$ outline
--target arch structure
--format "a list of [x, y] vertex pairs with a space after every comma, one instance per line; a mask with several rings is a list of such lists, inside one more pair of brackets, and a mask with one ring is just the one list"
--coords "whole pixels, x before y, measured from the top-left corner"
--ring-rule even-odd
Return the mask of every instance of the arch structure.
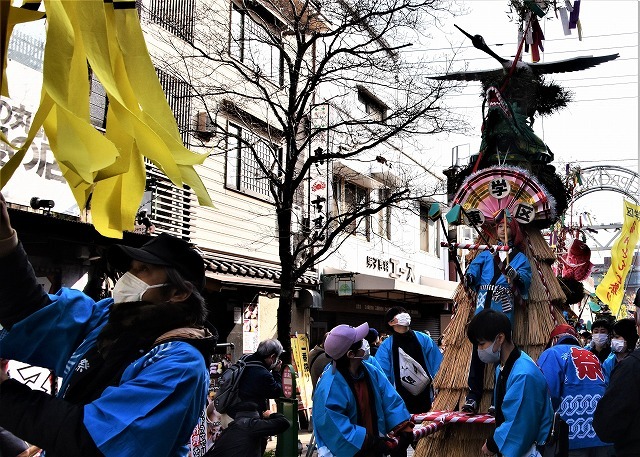
[[569, 207], [577, 200], [582, 197], [591, 193], [599, 191], [611, 191], [621, 193], [638, 204], [640, 195], [640, 175], [624, 167], [603, 165], [599, 165], [581, 169], [580, 173], [582, 180], [582, 184], [576, 187], [572, 197], [569, 202]]
[[[611, 191], [621, 193], [639, 205], [640, 191], [640, 174], [634, 172], [624, 167], [603, 165], [599, 165], [581, 169], [582, 184], [576, 187], [572, 197], [569, 202], [569, 207], [580, 198], [591, 193], [601, 191]], [[618, 237], [622, 224], [610, 224], [608, 225], [592, 225], [583, 227], [585, 235], [593, 241], [595, 246], [591, 248], [594, 251], [607, 251], [611, 249], [614, 241]], [[597, 240], [591, 231], [587, 229], [591, 229], [595, 232], [602, 230], [612, 230], [611, 238], [603, 244]]]

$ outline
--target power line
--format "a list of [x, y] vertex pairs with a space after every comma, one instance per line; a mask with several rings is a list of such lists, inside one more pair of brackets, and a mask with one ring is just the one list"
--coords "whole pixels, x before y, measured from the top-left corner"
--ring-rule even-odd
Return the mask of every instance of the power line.
[[[402, 52], [418, 52], [445, 51], [449, 51], [453, 50], [451, 46], [446, 48], [426, 48], [422, 49], [418, 48], [414, 49], [408, 49]], [[624, 32], [613, 34], [607, 34], [588, 36], [582, 38], [594, 38], [611, 37], [627, 35], [636, 35], [639, 33], [637, 32]], [[553, 39], [546, 39], [543, 41], [548, 42], [575, 41], [575, 38], [557, 38]], [[493, 43], [487, 45], [498, 47], [510, 45], [516, 46], [519, 43], [513, 42], [506, 42], [504, 43]], [[464, 46], [460, 46], [454, 49], [470, 49], [475, 47], [471, 45], [466, 45]]]
[[[589, 85], [573, 86], [564, 85], [562, 86], [568, 89], [591, 88], [595, 88], [607, 86], [635, 85], [639, 83], [636, 81], [631, 81], [629, 82], [613, 83], [593, 84]], [[474, 92], [472, 93], [461, 93], [445, 95], [444, 94], [443, 98], [450, 98], [462, 96], [471, 97], [469, 96], [478, 97], [482, 95], [478, 92]]]
[[[600, 98], [596, 99], [592, 99], [572, 100], [571, 103], [585, 102], [604, 101], [618, 100], [629, 99], [636, 99], [639, 97], [637, 96], [614, 97]], [[449, 108], [456, 109], [474, 109], [481, 108], [478, 106], [466, 106], [464, 107], [452, 106]]]

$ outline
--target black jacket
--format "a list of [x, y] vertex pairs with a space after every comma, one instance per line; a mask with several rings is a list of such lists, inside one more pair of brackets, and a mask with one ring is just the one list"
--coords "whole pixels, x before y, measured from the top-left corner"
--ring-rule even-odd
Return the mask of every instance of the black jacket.
[[640, 405], [640, 348], [631, 353], [616, 366], [612, 373], [609, 385], [604, 395], [598, 403], [593, 420], [593, 427], [600, 439], [605, 442], [614, 442], [616, 457], [640, 457]]
[[269, 436], [281, 433], [288, 429], [291, 424], [282, 414], [276, 413], [271, 414], [267, 419], [261, 419], [258, 412], [238, 412], [234, 421], [225, 429], [222, 432], [216, 441], [213, 448], [206, 453], [204, 457], [262, 457], [261, 440]]
[[255, 353], [247, 357], [247, 362], [252, 361], [258, 361], [263, 364], [259, 366], [247, 366], [244, 370], [240, 380], [239, 395], [242, 402], [253, 402], [257, 404], [260, 411], [265, 411], [269, 409], [268, 404], [268, 399], [273, 399], [282, 396], [282, 386], [281, 373], [269, 370], [264, 364], [263, 360]]

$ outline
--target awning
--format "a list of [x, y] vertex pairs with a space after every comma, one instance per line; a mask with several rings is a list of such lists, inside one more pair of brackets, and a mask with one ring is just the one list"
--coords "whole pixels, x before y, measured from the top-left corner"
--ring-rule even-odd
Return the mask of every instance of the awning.
[[458, 282], [449, 281], [421, 276], [419, 282], [414, 283], [392, 278], [356, 273], [351, 273], [326, 267], [324, 275], [328, 280], [325, 285], [325, 291], [330, 292], [338, 291], [337, 281], [353, 280], [352, 296], [362, 295], [372, 298], [419, 303], [439, 303], [451, 301]]

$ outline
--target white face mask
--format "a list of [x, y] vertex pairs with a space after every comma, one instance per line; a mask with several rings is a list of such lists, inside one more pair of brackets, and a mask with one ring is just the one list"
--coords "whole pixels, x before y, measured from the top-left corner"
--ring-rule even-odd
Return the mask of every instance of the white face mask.
[[269, 370], [271, 370], [275, 369], [279, 362], [279, 356], [277, 356], [272, 364], [270, 365]]
[[397, 325], [406, 326], [410, 326], [411, 322], [411, 316], [407, 313], [401, 313], [397, 315], [396, 314], [395, 319]]
[[608, 340], [608, 335], [603, 333], [592, 334], [592, 340], [593, 344], [597, 347], [602, 347]]
[[626, 341], [623, 339], [612, 339], [611, 342], [611, 348], [614, 353], [620, 353], [624, 352], [627, 348], [626, 345]]
[[496, 352], [492, 351], [496, 341], [495, 339], [492, 344], [487, 347], [488, 348], [482, 349], [478, 348], [478, 355], [481, 361], [487, 364], [491, 364], [496, 363], [500, 361], [500, 357], [501, 351], [500, 346]]
[[369, 359], [370, 355], [370, 346], [369, 342], [365, 339], [363, 339], [362, 342], [362, 349], [364, 349], [364, 355], [363, 359], [365, 360]]
[[167, 283], [159, 284], [150, 286], [142, 280], [137, 277], [130, 272], [126, 272], [116, 283], [112, 291], [112, 296], [115, 303], [124, 303], [141, 301], [144, 294], [147, 290], [162, 287], [169, 284]]

